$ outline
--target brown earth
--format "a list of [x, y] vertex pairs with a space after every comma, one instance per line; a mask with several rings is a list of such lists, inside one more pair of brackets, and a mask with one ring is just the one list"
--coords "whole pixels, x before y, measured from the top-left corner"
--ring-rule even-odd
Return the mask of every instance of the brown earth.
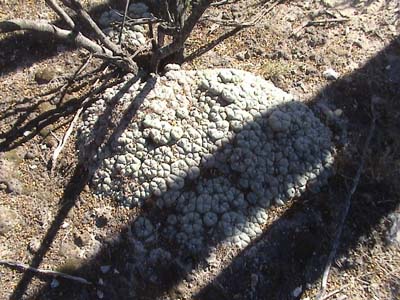
[[[305, 299], [314, 299], [318, 292], [323, 271], [346, 196], [352, 184], [372, 121], [372, 108], [377, 117], [375, 134], [368, 149], [363, 173], [356, 190], [328, 282], [328, 299], [400, 299], [400, 100], [400, 3], [396, 1], [376, 1], [324, 0], [320, 1], [281, 1], [254, 25], [240, 30], [208, 20], [201, 21], [187, 45], [189, 53], [225, 35], [213, 49], [185, 63], [183, 68], [233, 67], [253, 72], [273, 81], [276, 85], [305, 101], [333, 131], [337, 149], [336, 174], [318, 194], [307, 194], [283, 207], [274, 207], [269, 210], [270, 221], [263, 235], [243, 251], [219, 245], [204, 257], [179, 257], [149, 274], [142, 273], [133, 262], [141, 254], [131, 241], [130, 226], [135, 218], [147, 210], [121, 208], [110, 199], [95, 198], [88, 187], [87, 171], [78, 162], [75, 139], [71, 138], [63, 151], [53, 174], [49, 170], [48, 162], [57, 144], [67, 129], [84, 96], [89, 90], [88, 86], [68, 91], [63, 101], [56, 101], [43, 93], [61, 87], [85, 59], [86, 53], [43, 36], [30, 34], [0, 36], [0, 232], [0, 259], [27, 264], [40, 269], [55, 270], [83, 277], [95, 284], [87, 286], [73, 281], [35, 274], [0, 264], [0, 299]], [[269, 8], [274, 2], [237, 1], [233, 4], [210, 8], [207, 16], [227, 22], [231, 20], [252, 21], [263, 8]], [[57, 20], [42, 1], [0, 1], [0, 20], [17, 17]], [[34, 76], [47, 70], [51, 79], [49, 83], [38, 84]], [[108, 5], [101, 5], [103, 1], [92, 1], [90, 8], [94, 16]], [[337, 80], [327, 80], [323, 74], [330, 67], [341, 75]], [[94, 59], [85, 72], [95, 70], [101, 63]], [[323, 19], [322, 25], [308, 22]], [[345, 21], [325, 21], [340, 18], [349, 19]], [[97, 73], [84, 80], [95, 80]], [[159, 277], [155, 282], [150, 279], [155, 274]]]

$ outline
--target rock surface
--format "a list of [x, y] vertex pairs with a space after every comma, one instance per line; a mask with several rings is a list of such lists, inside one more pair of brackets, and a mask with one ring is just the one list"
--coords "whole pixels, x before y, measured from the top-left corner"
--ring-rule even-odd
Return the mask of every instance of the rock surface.
[[38, 70], [35, 74], [35, 78], [36, 82], [40, 84], [44, 84], [50, 82], [56, 75], [56, 71], [53, 69], [49, 67], [45, 67], [45, 68]]
[[18, 216], [16, 212], [10, 209], [3, 206], [0, 206], [0, 235], [4, 235], [8, 233], [11, 230], [19, 223]]

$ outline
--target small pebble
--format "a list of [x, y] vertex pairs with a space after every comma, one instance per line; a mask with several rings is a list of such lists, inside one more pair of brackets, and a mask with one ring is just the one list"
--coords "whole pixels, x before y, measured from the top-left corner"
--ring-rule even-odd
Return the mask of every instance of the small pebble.
[[58, 280], [54, 279], [53, 279], [50, 284], [50, 286], [52, 289], [57, 288], [60, 284]]
[[88, 245], [91, 240], [91, 237], [89, 233], [87, 232], [83, 232], [85, 233], [78, 233], [74, 234], [74, 243], [79, 247], [83, 247]]
[[45, 67], [45, 68], [38, 70], [35, 74], [35, 79], [38, 84], [45, 84], [49, 82], [55, 77], [56, 73], [54, 69], [49, 67]]
[[299, 297], [302, 292], [302, 286], [298, 286], [300, 287], [295, 288], [292, 293], [293, 297], [297, 298], [298, 297]]
[[14, 211], [10, 209], [3, 206], [0, 206], [0, 235], [4, 235], [13, 229], [18, 223], [19, 222], [17, 213]]
[[111, 267], [110, 265], [104, 265], [100, 267], [101, 272], [104, 274], [108, 273], [110, 271]]
[[41, 245], [40, 239], [39, 241], [37, 238], [32, 238], [29, 243], [28, 248], [28, 249], [32, 254], [36, 253], [39, 249]]
[[97, 290], [96, 295], [97, 293], [97, 297], [100, 299], [103, 299], [104, 298], [104, 294], [101, 290]]
[[251, 288], [254, 290], [256, 287], [259, 281], [259, 279], [258, 275], [253, 273], [252, 275], [251, 273]]
[[63, 222], [63, 225], [62, 223], [61, 228], [65, 229], [65, 228], [69, 227], [70, 224], [67, 222]]
[[36, 158], [36, 156], [34, 152], [32, 151], [27, 151], [25, 155], [24, 154], [24, 159], [27, 159], [28, 160]]
[[334, 112], [334, 114], [338, 117], [342, 116], [343, 112], [343, 110], [341, 109], [336, 109]]
[[327, 70], [323, 72], [323, 75], [326, 79], [331, 80], [337, 80], [340, 76], [340, 74], [334, 70], [330, 68], [328, 69]]

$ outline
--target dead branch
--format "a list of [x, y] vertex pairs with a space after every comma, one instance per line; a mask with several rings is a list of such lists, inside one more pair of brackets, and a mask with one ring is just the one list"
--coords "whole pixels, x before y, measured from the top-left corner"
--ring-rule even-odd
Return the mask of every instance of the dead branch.
[[[174, 39], [172, 43], [165, 46], [157, 49], [153, 55], [151, 63], [151, 71], [157, 71], [159, 63], [164, 59], [169, 56], [183, 49], [185, 42], [191, 33], [195, 25], [200, 19], [204, 13], [207, 8], [211, 5], [222, 5], [227, 3], [227, 1], [223, 1], [217, 2], [212, 3], [212, 1], [202, 0], [197, 3], [192, 9], [192, 13], [190, 14], [183, 27], [180, 34], [176, 35], [174, 28], [169, 29], [170, 33], [168, 32], [168, 28], [163, 27], [162, 29], [164, 34], [168, 34], [174, 36]], [[242, 21], [237, 22], [233, 21], [229, 23], [225, 23], [224, 25], [229, 26], [235, 27], [236, 28], [232, 31], [236, 33], [237, 31], [247, 27], [253, 26], [257, 23], [276, 6], [285, 0], [278, 0], [266, 8], [264, 4], [261, 11], [255, 15], [253, 19], [249, 21]]]
[[201, 17], [205, 11], [210, 5], [212, 2], [212, 0], [200, 0], [192, 9], [191, 13], [185, 22], [185, 23], [182, 29], [182, 33], [180, 35], [183, 42], [185, 42], [190, 35], [198, 21]]
[[6, 260], [0, 260], [0, 265], [2, 265], [7, 266], [12, 268], [21, 269], [25, 271], [30, 271], [38, 274], [45, 275], [53, 277], [60, 277], [65, 279], [74, 281], [79, 283], [88, 285], [92, 285], [93, 283], [81, 277], [75, 276], [60, 272], [51, 270], [38, 269], [22, 263]]
[[151, 70], [155, 72], [157, 71], [160, 62], [167, 57], [183, 49], [185, 42], [190, 35], [194, 28], [205, 11], [209, 7], [213, 0], [201, 0], [196, 2], [192, 8], [191, 13], [185, 22], [181, 30], [178, 35], [174, 38], [173, 42], [163, 47], [157, 49], [153, 55], [151, 61]]
[[113, 52], [114, 56], [118, 57], [117, 61], [122, 62], [121, 66], [124, 70], [132, 72], [136, 74], [138, 70], [138, 68], [136, 64], [127, 54], [123, 52], [120, 46], [112, 42], [104, 33], [85, 10], [81, 4], [78, 0], [63, 0], [64, 4], [70, 7], [86, 22], [96, 35], [99, 39], [102, 44]]
[[121, 45], [122, 41], [122, 37], [123, 31], [126, 21], [128, 11], [130, 0], [126, 0], [126, 4], [124, 13], [123, 18], [122, 24], [120, 29], [119, 38], [118, 44]]
[[86, 60], [81, 66], [82, 67], [78, 68], [70, 78], [67, 78], [67, 81], [61, 88], [57, 89], [60, 95], [58, 103], [62, 103], [63, 100], [66, 94], [68, 89], [73, 83], [77, 78], [77, 77], [88, 65], [93, 55], [91, 53], [88, 58]]
[[331, 266], [334, 259], [336, 255], [339, 245], [344, 226], [349, 210], [351, 204], [351, 200], [353, 195], [357, 189], [367, 156], [368, 150], [375, 130], [376, 124], [376, 114], [374, 109], [374, 105], [371, 101], [371, 105], [372, 117], [371, 126], [366, 140], [363, 149], [358, 168], [355, 176], [353, 180], [351, 188], [346, 196], [343, 210], [335, 235], [331, 251], [329, 255], [323, 274], [320, 291], [315, 300], [323, 300], [326, 292], [327, 283]]
[[309, 21], [306, 26], [319, 25], [321, 25], [329, 23], [339, 23], [346, 22], [350, 20], [349, 18], [331, 18], [329, 19], [317, 20]]
[[343, 290], [351, 284], [346, 284], [340, 287], [340, 288], [335, 290], [324, 296], [321, 300], [326, 300], [330, 298]]
[[233, 4], [239, 1], [240, 0], [222, 0], [215, 2], [211, 3], [211, 6], [216, 6], [216, 7], [229, 4]]
[[244, 19], [240, 20], [225, 20], [217, 18], [207, 17], [204, 18], [204, 20], [210, 21], [219, 25], [225, 26], [227, 27], [244, 28], [262, 24], [261, 20], [271, 11], [279, 4], [283, 2], [285, 0], [278, 0], [268, 6], [264, 5], [263, 5], [259, 12], [256, 13], [251, 19], [245, 20]]
[[[53, 174], [56, 165], [57, 159], [59, 155], [65, 146], [66, 143], [68, 139], [71, 134], [76, 122], [77, 122], [83, 110], [83, 106], [78, 109], [78, 110], [73, 119], [71, 123], [63, 137], [61, 141], [58, 141], [58, 144], [55, 150], [49, 163], [50, 165], [50, 173]], [[62, 94], [61, 99], [65, 96], [66, 91], [68, 87], [75, 79], [86, 67], [91, 59], [92, 55], [90, 55], [86, 61], [82, 65], [74, 74], [67, 84], [62, 87], [61, 94]]]
[[138, 70], [138, 68], [136, 64], [132, 59], [130, 56], [129, 58], [126, 56], [122, 57], [118, 56], [111, 56], [100, 53], [94, 53], [93, 55], [94, 57], [102, 59], [107, 62], [118, 67], [119, 68], [125, 71], [130, 72], [137, 74]]
[[209, 21], [216, 24], [223, 26], [230, 27], [250, 27], [251, 25], [246, 22], [244, 22], [233, 20], [225, 20], [216, 18], [208, 17], [203, 20]]
[[89, 51], [93, 53], [97, 53], [102, 54], [108, 56], [112, 56], [113, 54], [110, 50], [97, 44], [89, 39], [79, 32], [76, 33], [72, 31], [62, 29], [45, 21], [41, 20], [31, 21], [33, 20], [17, 19], [10, 19], [12, 20], [4, 21], [0, 22], [0, 33], [5, 33], [12, 32], [20, 30], [26, 30], [39, 32], [43, 33], [47, 33], [52, 35], [59, 39], [72, 42], [76, 44], [77, 46], [82, 47]]
[[197, 57], [201, 56], [215, 47], [226, 39], [233, 36], [246, 27], [236, 27], [226, 32], [220, 36], [218, 38], [207, 44], [202, 46], [188, 55], [184, 57], [184, 62], [192, 61], [193, 60]]
[[127, 15], [127, 19], [126, 24], [131, 25], [129, 26], [137, 25], [150, 24], [154, 24], [162, 22], [162, 20], [158, 18], [154, 17], [148, 18], [129, 18]]
[[[126, 15], [126, 24], [131, 25], [140, 25], [144, 24], [153, 23], [151, 24], [163, 22], [163, 20], [153, 16], [152, 17], [136, 18], [132, 18], [128, 15]], [[117, 10], [113, 9], [112, 11], [114, 12], [121, 17], [125, 16]], [[110, 24], [117, 24], [121, 22], [115, 21]]]
[[264, 17], [271, 11], [279, 4], [283, 2], [283, 0], [278, 0], [267, 7], [263, 6], [262, 10], [253, 17], [253, 19], [246, 21], [236, 21], [232, 20], [232, 21], [227, 20], [215, 19], [209, 17], [205, 17], [204, 20], [210, 21], [219, 24], [230, 27], [234, 28], [226, 32], [216, 39], [208, 44], [201, 47], [190, 54], [184, 57], [184, 62], [190, 61], [197, 57], [202, 55], [212, 49], [220, 43], [226, 39], [236, 34], [242, 30], [246, 28], [250, 27], [256, 24], [261, 17]]
[[[127, 55], [115, 56], [112, 50], [105, 45], [104, 47], [89, 39], [81, 33], [62, 29], [54, 25], [42, 20], [36, 20], [36, 21], [21, 19], [13, 19], [6, 21], [0, 22], [0, 33], [6, 33], [21, 30], [27, 30], [50, 34], [59, 39], [75, 43], [76, 46], [84, 48], [94, 54], [94, 56], [101, 58], [118, 67], [125, 71], [132, 72], [136, 74], [138, 70], [136, 63]], [[119, 49], [117, 53], [122, 53]]]
[[278, 0], [266, 7], [266, 5], [265, 3], [259, 13], [255, 15], [255, 17], [251, 20], [245, 23], [246, 26], [253, 26], [257, 24], [270, 12], [278, 5], [284, 2], [286, 0]]
[[[53, 174], [55, 169], [58, 157], [61, 152], [65, 146], [72, 132], [74, 127], [81, 115], [83, 111], [85, 105], [88, 101], [93, 95], [94, 94], [90, 94], [84, 101], [81, 106], [76, 113], [68, 128], [63, 137], [59, 142], [55, 150], [54, 151], [50, 161], [49, 162], [50, 169], [50, 173]], [[91, 58], [91, 56], [89, 56], [89, 57], [86, 61], [74, 74], [71, 80], [71, 83], [88, 64]], [[93, 85], [95, 88], [100, 80], [99, 77]], [[103, 72], [103, 76], [107, 71], [107, 66]]]
[[55, 169], [58, 157], [61, 152], [65, 146], [71, 134], [76, 123], [80, 117], [84, 107], [80, 107], [76, 113], [66, 132], [54, 151], [51, 159], [49, 165], [50, 163], [50, 174], [53, 174]]
[[346, 22], [350, 20], [349, 18], [329, 18], [331, 19], [314, 20], [305, 22], [296, 29], [293, 31], [292, 36], [298, 37], [303, 29], [310, 26], [321, 25], [327, 24], [330, 23], [341, 23]]
[[75, 28], [75, 24], [70, 16], [53, 0], [45, 0], [46, 4], [62, 18], [67, 24], [71, 30], [74, 30]]
[[66, 0], [62, 1], [67, 5], [69, 4], [69, 6], [80, 16], [82, 20], [86, 22], [96, 35], [99, 39], [102, 44], [113, 52], [113, 54], [118, 55], [118, 56], [122, 55], [122, 51], [120, 47], [112, 42], [103, 32], [94, 21], [90, 16], [84, 9], [80, 2], [77, 0], [72, 0], [68, 1], [68, 2]]
[[165, 11], [166, 15], [167, 22], [172, 23], [173, 23], [173, 19], [171, 14], [171, 10], [170, 9], [168, 0], [164, 0], [161, 5], [163, 5], [163, 10]]

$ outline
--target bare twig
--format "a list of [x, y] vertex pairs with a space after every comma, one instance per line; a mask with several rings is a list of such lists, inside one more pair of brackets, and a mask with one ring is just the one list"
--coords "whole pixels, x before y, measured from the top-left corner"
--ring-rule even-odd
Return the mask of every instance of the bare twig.
[[308, 22], [306, 26], [319, 25], [321, 25], [329, 23], [339, 23], [346, 22], [350, 20], [349, 18], [329, 18], [331, 19], [314, 20]]
[[69, 80], [69, 82], [73, 82], [77, 77], [78, 75], [82, 73], [83, 70], [87, 67], [89, 63], [92, 58], [92, 54], [90, 54], [84, 63], [77, 69], [73, 75]]
[[153, 24], [154, 24], [162, 22], [162, 20], [158, 18], [154, 17], [150, 17], [152, 18], [127, 18], [126, 24], [131, 25], [131, 26], [134, 25]]
[[240, 0], [222, 0], [215, 2], [211, 3], [211, 6], [220, 6], [228, 4], [232, 4], [237, 2]]
[[25, 271], [30, 271], [38, 274], [45, 275], [53, 277], [59, 277], [77, 282], [83, 284], [90, 285], [94, 284], [93, 283], [81, 277], [71, 275], [57, 271], [50, 270], [38, 269], [22, 263], [6, 260], [0, 260], [0, 265], [2, 265], [17, 269], [21, 269]]
[[328, 299], [333, 296], [340, 292], [350, 285], [351, 284], [346, 284], [340, 287], [340, 288], [333, 291], [325, 295], [321, 300], [324, 300]]
[[218, 38], [207, 44], [202, 46], [188, 55], [184, 57], [184, 62], [186, 62], [191, 61], [197, 57], [198, 57], [209, 51], [226, 39], [236, 34], [241, 31], [245, 27], [236, 27], [234, 28], [218, 37]]
[[283, 2], [285, 0], [278, 0], [273, 3], [270, 6], [266, 7], [266, 4], [263, 5], [260, 11], [253, 16], [250, 20], [226, 20], [209, 17], [204, 18], [204, 19], [223, 26], [244, 28], [262, 24], [261, 20], [279, 4]]
[[[226, 20], [228, 21], [218, 19], [214, 19], [207, 17], [203, 19], [207, 20], [222, 24], [222, 25], [234, 27], [234, 28], [227, 32], [226, 32], [216, 39], [208, 44], [201, 47], [190, 54], [184, 58], [184, 62], [190, 61], [199, 56], [202, 55], [213, 48], [224, 40], [236, 34], [242, 30], [246, 28], [254, 25], [260, 17], [258, 13], [253, 20], [247, 21], [232, 21]], [[261, 15], [265, 17], [265, 15], [271, 11], [279, 4], [283, 2], [283, 0], [279, 0], [268, 6], [270, 7], [262, 9]]]
[[78, 46], [86, 49], [93, 53], [97, 53], [109, 56], [113, 55], [112, 51], [106, 48], [101, 46], [89, 39], [79, 32], [75, 34], [73, 31], [67, 30], [62, 29], [43, 20], [39, 20], [11, 19], [12, 20], [4, 21], [0, 22], [0, 33], [6, 33], [21, 30], [27, 30], [39, 32], [47, 33], [51, 34], [57, 38], [73, 42]]
[[88, 58], [86, 60], [74, 73], [63, 86], [59, 89], [60, 93], [59, 103], [61, 103], [63, 100], [66, 94], [67, 90], [72, 84], [77, 77], [88, 65], [93, 55], [91, 53]]
[[[127, 71], [132, 72], [136, 74], [138, 72], [138, 68], [136, 64], [127, 54], [123, 52], [121, 47], [110, 40], [98, 26], [91, 17], [85, 10], [81, 4], [78, 0], [63, 0], [66, 5], [70, 5], [71, 8], [75, 10], [80, 17], [86, 22], [96, 35], [99, 39], [102, 44], [113, 52], [114, 56], [116, 56], [119, 58], [115, 61], [115, 57], [110, 60], [116, 62], [119, 67]], [[110, 57], [107, 58], [110, 59]]]
[[70, 29], [74, 30], [75, 28], [75, 24], [72, 19], [54, 0], [45, 0], [46, 4], [52, 9], [66, 22]]
[[121, 45], [122, 41], [122, 37], [123, 31], [125, 24], [127, 16], [130, 0], [126, 0], [126, 4], [124, 14], [122, 23], [120, 31], [119, 36], [118, 44]]
[[[98, 26], [91, 17], [85, 10], [81, 4], [78, 0], [69, 0], [68, 3], [71, 3], [70, 7], [75, 10], [78, 15], [86, 22], [96, 35], [98, 37], [102, 44], [103, 44], [108, 48], [116, 55], [122, 55], [122, 51], [120, 47], [112, 42], [104, 33]], [[65, 3], [67, 2], [64, 0], [64, 4]]]
[[261, 11], [250, 21], [246, 23], [246, 26], [253, 26], [260, 22], [264, 17], [278, 5], [284, 2], [286, 0], [278, 0], [276, 1], [266, 8], [261, 9]]
[[[152, 23], [158, 23], [163, 22], [163, 20], [153, 16], [149, 17], [139, 18], [132, 18], [128, 15], [126, 15], [126, 24], [131, 25], [138, 25]], [[114, 12], [118, 15], [122, 17], [125, 16], [117, 10], [111, 10]], [[110, 24], [117, 24], [121, 22], [115, 21]]]
[[[53, 174], [57, 161], [59, 155], [65, 146], [72, 132], [74, 127], [81, 115], [85, 106], [85, 105], [88, 101], [94, 94], [90, 94], [84, 101], [81, 106], [77, 111], [66, 132], [53, 153], [52, 157], [49, 163], [50, 169], [50, 173]], [[93, 85], [95, 88], [100, 80], [100, 79], [98, 79]], [[103, 70], [103, 75], [107, 72], [108, 68], [105, 68], [104, 72]], [[83, 70], [82, 66], [79, 70]], [[86, 62], [83, 66], [87, 65], [87, 63]], [[75, 74], [78, 75], [77, 71]]]
[[220, 25], [228, 27], [248, 27], [253, 26], [248, 23], [249, 22], [245, 22], [234, 20], [226, 20], [209, 17], [203, 19], [214, 23]]
[[153, 56], [151, 60], [151, 71], [157, 71], [160, 61], [184, 48], [183, 47], [185, 42], [191, 33], [194, 27], [205, 11], [209, 7], [213, 0], [201, 0], [196, 2], [192, 8], [191, 13], [187, 19], [182, 29], [172, 43], [165, 46], [157, 49]]
[[121, 49], [110, 41], [110, 43], [119, 49], [116, 54], [105, 44], [106, 47], [101, 46], [95, 42], [86, 37], [81, 33], [62, 29], [45, 21], [38, 20], [36, 21], [21, 19], [13, 19], [6, 21], [0, 22], [0, 33], [6, 33], [21, 30], [28, 30], [51, 34], [57, 38], [73, 42], [78, 46], [86, 49], [94, 54], [94, 56], [101, 58], [117, 66], [117, 67], [129, 72], [137, 73], [138, 68], [135, 62], [127, 55], [121, 54]]
[[136, 73], [138, 72], [138, 68], [136, 64], [132, 59], [132, 58], [127, 56], [127, 55], [123, 57], [117, 56], [112, 56], [106, 55], [99, 53], [94, 53], [93, 56], [99, 58], [103, 59], [103, 60], [112, 64], [123, 70], [137, 74]]
[[293, 31], [292, 36], [298, 37], [299, 36], [301, 31], [306, 27], [317, 25], [322, 25], [330, 23], [341, 23], [346, 22], [350, 20], [349, 18], [329, 18], [331, 19], [313, 20], [304, 22], [303, 24]]
[[[146, 50], [147, 47], [142, 45], [143, 46], [141, 46], [133, 53], [131, 57], [133, 58], [137, 56], [142, 52], [145, 50]], [[152, 42], [154, 41], [154, 37], [151, 41]]]
[[[43, 97], [44, 101], [49, 101], [56, 104], [62, 102], [63, 97], [59, 97], [58, 102], [55, 102], [55, 99], [60, 95], [60, 91], [63, 92], [67, 87], [69, 92], [75, 92], [83, 88], [87, 85], [94, 82], [93, 76], [99, 72], [104, 69], [104, 66], [100, 66], [91, 71], [84, 74], [80, 74], [86, 66], [85, 67], [86, 61], [75, 73], [77, 72], [77, 75], [67, 76], [60, 77], [68, 82], [62, 83], [54, 88], [53, 88], [38, 95], [38, 97]], [[77, 86], [71, 87], [74, 82], [80, 82]], [[86, 78], [90, 78], [89, 80], [85, 80], [83, 83], [79, 81]]]
[[76, 113], [66, 132], [53, 153], [52, 157], [50, 161], [50, 175], [54, 173], [55, 166], [56, 168], [57, 159], [59, 155], [65, 146], [72, 132], [74, 127], [80, 116], [83, 110], [83, 107], [80, 107]]
[[171, 10], [170, 12], [169, 4], [168, 0], [165, 0], [161, 3], [163, 3], [165, 12], [167, 16], [167, 20], [169, 23], [173, 23], [173, 19], [171, 15]]
[[56, 134], [51, 130], [49, 133], [51, 135], [56, 139], [59, 144], [60, 140]]
[[327, 283], [331, 266], [333, 261], [335, 257], [340, 243], [340, 239], [343, 231], [344, 226], [350, 207], [351, 203], [351, 199], [357, 188], [359, 183], [360, 179], [364, 166], [370, 144], [375, 130], [376, 124], [376, 114], [374, 109], [374, 105], [371, 101], [371, 105], [372, 117], [371, 126], [366, 140], [364, 145], [362, 154], [360, 160], [359, 166], [355, 176], [351, 188], [346, 196], [343, 210], [335, 235], [331, 251], [328, 258], [323, 274], [320, 291], [315, 300], [323, 300], [326, 292]]
[[150, 21], [148, 24], [149, 28], [148, 35], [149, 36], [151, 40], [152, 49], [153, 53], [158, 47], [158, 45], [154, 35], [154, 28], [152, 23]]

